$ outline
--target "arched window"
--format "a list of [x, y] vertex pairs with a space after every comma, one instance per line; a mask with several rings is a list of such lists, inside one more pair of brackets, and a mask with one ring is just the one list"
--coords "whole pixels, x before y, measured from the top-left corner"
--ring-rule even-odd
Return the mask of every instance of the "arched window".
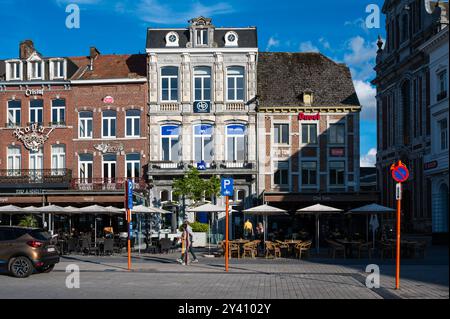
[[126, 136], [129, 137], [139, 137], [140, 135], [140, 117], [141, 113], [140, 110], [136, 110], [134, 109], [132, 110], [127, 110], [126, 113]]
[[174, 102], [178, 101], [178, 67], [168, 66], [170, 67], [165, 67], [161, 68], [161, 100], [167, 102]]
[[176, 125], [165, 125], [161, 127], [161, 161], [173, 161], [175, 162], [180, 160], [180, 126]]
[[194, 156], [196, 162], [205, 161], [211, 161], [213, 156], [213, 126], [208, 124], [194, 125]]
[[227, 69], [227, 101], [244, 101], [244, 67], [231, 67]]
[[246, 156], [247, 145], [246, 140], [246, 126], [239, 124], [233, 124], [226, 127], [226, 148], [227, 152], [226, 157], [228, 161], [244, 161]]
[[211, 101], [211, 67], [198, 67], [194, 68], [194, 97], [195, 101]]

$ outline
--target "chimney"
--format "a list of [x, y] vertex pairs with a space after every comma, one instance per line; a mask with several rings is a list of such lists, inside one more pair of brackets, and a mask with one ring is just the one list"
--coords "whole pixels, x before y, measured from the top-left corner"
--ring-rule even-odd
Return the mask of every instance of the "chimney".
[[34, 44], [32, 40], [25, 40], [20, 43], [19, 50], [19, 58], [23, 60], [25, 60], [29, 58], [33, 52], [35, 52]]
[[89, 70], [92, 71], [93, 71], [94, 65], [94, 61], [100, 54], [96, 47], [90, 47], [90, 53], [89, 58], [90, 56], [90, 61]]

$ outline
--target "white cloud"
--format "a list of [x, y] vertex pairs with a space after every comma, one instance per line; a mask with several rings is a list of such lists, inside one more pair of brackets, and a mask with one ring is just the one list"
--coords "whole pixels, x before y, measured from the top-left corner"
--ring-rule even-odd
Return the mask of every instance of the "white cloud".
[[368, 152], [368, 153], [360, 157], [360, 166], [363, 167], [374, 167], [376, 163], [376, 159], [377, 151], [375, 148], [371, 148]]
[[319, 43], [326, 49], [331, 49], [331, 46], [329, 42], [323, 37], [322, 36], [319, 40]]
[[376, 58], [376, 54], [377, 50], [376, 42], [370, 43], [366, 42], [366, 40], [360, 36], [355, 36], [357, 37], [351, 38], [348, 42], [348, 48], [351, 52], [344, 55], [344, 60], [347, 64], [352, 65], [358, 65], [367, 63], [372, 61]]
[[205, 5], [198, 1], [194, 2], [187, 7], [182, 7], [176, 6], [172, 7], [168, 4], [162, 3], [158, 0], [140, 0], [136, 7], [136, 13], [142, 21], [163, 24], [185, 24], [190, 19], [199, 16], [205, 16], [209, 17], [217, 15], [232, 13], [234, 10], [230, 4], [223, 2], [216, 3], [209, 6]]
[[366, 32], [367, 33], [369, 33], [369, 29], [367, 27], [366, 22], [363, 18], [359, 18], [352, 21], [345, 21], [344, 26], [348, 26], [360, 28]]
[[275, 48], [279, 46], [280, 45], [280, 41], [274, 36], [271, 36], [268, 41], [267, 48], [266, 46], [266, 51], [270, 51], [271, 48]]
[[361, 119], [364, 120], [376, 120], [376, 88], [372, 86], [369, 82], [358, 80], [354, 80], [353, 83], [361, 105], [362, 106]]
[[319, 52], [319, 50], [317, 46], [313, 45], [313, 44], [311, 41], [301, 42], [299, 50], [302, 52]]

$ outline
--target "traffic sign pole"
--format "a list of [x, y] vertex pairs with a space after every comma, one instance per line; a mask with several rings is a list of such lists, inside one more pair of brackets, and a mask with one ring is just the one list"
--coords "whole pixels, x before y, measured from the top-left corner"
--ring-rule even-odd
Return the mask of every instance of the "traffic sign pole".
[[226, 199], [226, 220], [225, 233], [226, 231], [225, 238], [225, 271], [228, 272], [229, 266], [229, 196], [226, 196], [225, 201]]
[[128, 255], [128, 269], [130, 272], [131, 268], [131, 244], [130, 235], [131, 228], [130, 230], [131, 216], [131, 210], [129, 209], [127, 209], [127, 215], [128, 233], [127, 247]]
[[398, 197], [397, 200], [397, 233], [396, 254], [396, 289], [399, 289], [400, 285], [400, 257], [401, 237], [401, 226], [400, 228], [401, 222], [401, 183], [399, 183], [400, 192]]

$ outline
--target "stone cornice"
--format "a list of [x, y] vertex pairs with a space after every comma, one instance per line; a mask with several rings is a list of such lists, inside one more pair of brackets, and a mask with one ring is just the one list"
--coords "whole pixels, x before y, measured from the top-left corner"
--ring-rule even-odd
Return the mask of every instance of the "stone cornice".
[[362, 107], [354, 105], [356, 106], [296, 106], [282, 106], [278, 107], [266, 106], [259, 106], [257, 112], [262, 113], [299, 113], [297, 112], [314, 113], [320, 112], [325, 113], [335, 113], [356, 112], [360, 112]]

